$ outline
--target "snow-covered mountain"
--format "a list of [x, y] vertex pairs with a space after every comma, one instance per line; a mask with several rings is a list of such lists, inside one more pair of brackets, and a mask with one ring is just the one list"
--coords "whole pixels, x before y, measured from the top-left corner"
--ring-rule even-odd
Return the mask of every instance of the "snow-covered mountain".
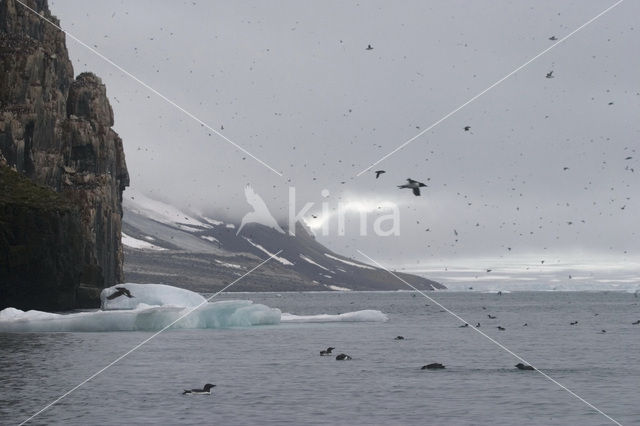
[[[124, 197], [123, 240], [125, 255], [125, 281], [143, 283], [164, 283], [201, 292], [213, 292], [236, 280], [269, 256], [283, 250], [279, 255], [235, 284], [228, 291], [307, 291], [338, 290], [408, 290], [407, 286], [382, 269], [339, 255], [316, 241], [303, 225], [297, 224], [295, 236], [261, 224], [249, 223], [237, 234], [237, 225], [183, 211], [173, 206], [129, 191]], [[432, 290], [445, 287], [438, 283], [415, 275], [399, 273], [403, 279], [420, 289]]]

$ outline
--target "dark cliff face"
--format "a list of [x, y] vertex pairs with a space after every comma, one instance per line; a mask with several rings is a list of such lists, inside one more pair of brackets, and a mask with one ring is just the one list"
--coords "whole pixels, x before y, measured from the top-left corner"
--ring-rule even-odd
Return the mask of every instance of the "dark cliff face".
[[[122, 281], [122, 247], [120, 239], [122, 211], [122, 191], [130, 184], [121, 140], [113, 130], [113, 113], [106, 95], [106, 89], [99, 78], [90, 73], [84, 73], [74, 79], [72, 66], [67, 53], [64, 34], [13, 0], [1, 0], [0, 6], [0, 154], [10, 166], [36, 183], [50, 187], [70, 203], [71, 209], [66, 213], [77, 217], [76, 232], [83, 242], [79, 255], [80, 275], [72, 287], [77, 289], [81, 282], [84, 289], [99, 289]], [[25, 3], [53, 22], [59, 22], [51, 14], [45, 0], [32, 0]], [[12, 222], [6, 209], [2, 227], [10, 231], [19, 218]], [[75, 303], [52, 304], [51, 309], [63, 309], [79, 305]], [[29, 210], [37, 218], [37, 206]], [[0, 298], [0, 307], [6, 304]], [[19, 280], [13, 284], [20, 286]]]
[[81, 225], [77, 210], [70, 201], [60, 194], [45, 186], [39, 185], [5, 165], [0, 165], [0, 307], [12, 306], [22, 308], [47, 310], [52, 308], [57, 309], [68, 309], [76, 306], [76, 288], [82, 275], [83, 267], [80, 261], [85, 245], [80, 229]]

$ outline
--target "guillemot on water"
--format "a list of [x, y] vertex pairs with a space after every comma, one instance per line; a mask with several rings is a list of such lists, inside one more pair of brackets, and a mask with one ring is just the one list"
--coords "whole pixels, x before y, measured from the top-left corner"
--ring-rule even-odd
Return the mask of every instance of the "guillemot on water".
[[352, 360], [352, 356], [351, 358], [349, 355], [342, 353], [336, 356], [336, 360]]
[[421, 370], [432, 369], [444, 369], [445, 367], [443, 364], [439, 363], [430, 363], [432, 364], [425, 365], [421, 367]]
[[514, 366], [520, 370], [531, 370], [529, 371], [535, 370], [535, 368], [529, 365], [526, 365], [522, 363], [519, 363]]
[[321, 350], [320, 352], [320, 356], [324, 356], [331, 355], [333, 349], [336, 349], [333, 347], [329, 347], [325, 350]]
[[183, 391], [183, 395], [210, 395], [211, 393], [211, 389], [216, 386], [216, 385], [208, 383], [204, 385], [203, 389], [197, 389], [185, 390]]

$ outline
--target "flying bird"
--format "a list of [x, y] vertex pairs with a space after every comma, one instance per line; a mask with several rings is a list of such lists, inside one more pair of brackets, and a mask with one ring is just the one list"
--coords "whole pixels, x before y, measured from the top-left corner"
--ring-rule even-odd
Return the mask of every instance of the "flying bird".
[[107, 297], [107, 300], [112, 300], [123, 295], [124, 295], [128, 298], [132, 298], [134, 297], [130, 292], [129, 290], [124, 287], [116, 287], [116, 291]]
[[377, 170], [376, 172], [375, 170], [376, 178], [377, 179], [378, 179], [380, 175], [386, 173], [386, 171], [382, 170]]
[[427, 185], [421, 182], [414, 180], [410, 178], [407, 178], [407, 184], [401, 185], [397, 187], [399, 188], [403, 188], [412, 189], [414, 195], [416, 196], [420, 196], [420, 187], [426, 187]]

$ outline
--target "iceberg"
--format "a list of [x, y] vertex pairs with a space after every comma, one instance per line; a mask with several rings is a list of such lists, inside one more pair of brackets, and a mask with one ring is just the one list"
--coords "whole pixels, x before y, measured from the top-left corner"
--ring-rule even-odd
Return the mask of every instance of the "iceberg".
[[[188, 290], [161, 284], [144, 284], [126, 283], [103, 289], [100, 296], [102, 310], [119, 310], [134, 309], [140, 304], [156, 306], [161, 306], [168, 305], [172, 306], [191, 307], [197, 306], [206, 302], [205, 298], [199, 294]], [[133, 297], [129, 298], [123, 295], [110, 300], [107, 297], [117, 292], [116, 288], [123, 288], [128, 289]]]
[[297, 315], [286, 313], [281, 314], [281, 322], [298, 323], [315, 323], [338, 322], [384, 322], [388, 321], [388, 316], [382, 312], [377, 310], [362, 310], [358, 311], [350, 312], [339, 314]]
[[205, 304], [200, 307], [160, 306], [151, 306], [140, 303], [135, 309], [125, 310], [105, 310], [64, 314], [50, 313], [32, 310], [26, 312], [11, 307], [0, 311], [0, 332], [92, 332], [115, 331], [156, 331], [165, 328], [193, 309], [193, 312], [171, 325], [170, 329], [204, 329], [238, 327], [247, 327], [261, 325], [275, 325], [279, 323], [281, 314], [280, 310], [246, 300], [232, 300]]
[[[172, 329], [215, 329], [237, 327], [249, 327], [263, 325], [276, 325], [282, 322], [299, 323], [348, 322], [381, 322], [389, 320], [385, 314], [376, 310], [365, 310], [334, 315], [326, 314], [303, 316], [305, 315], [282, 314], [280, 310], [248, 300], [234, 300], [209, 302], [203, 296], [191, 291], [161, 284], [141, 284], [127, 283], [104, 289], [101, 294], [102, 310], [66, 313], [51, 313], [33, 310], [24, 311], [10, 307], [0, 311], [0, 332], [97, 332], [120, 331], [157, 331], [168, 327]], [[122, 294], [110, 300], [106, 298], [117, 292], [119, 287], [123, 287], [129, 291], [132, 297]]]

